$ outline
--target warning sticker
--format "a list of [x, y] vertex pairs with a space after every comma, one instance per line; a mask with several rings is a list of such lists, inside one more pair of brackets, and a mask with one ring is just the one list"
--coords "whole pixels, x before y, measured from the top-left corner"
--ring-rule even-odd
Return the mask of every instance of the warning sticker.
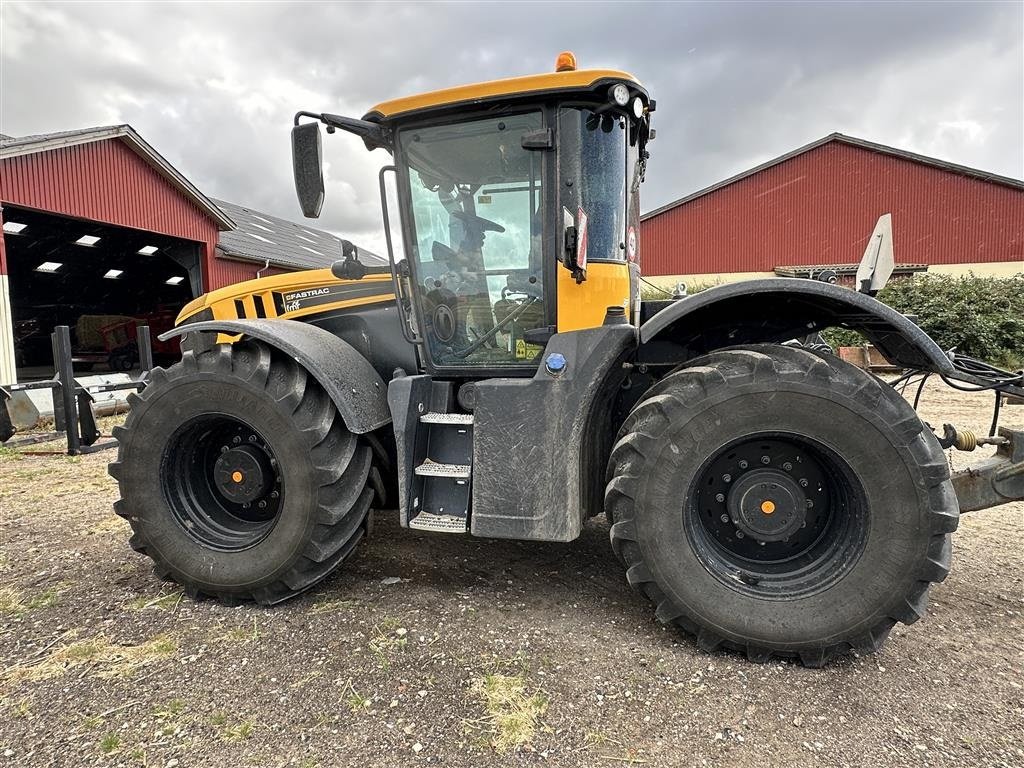
[[539, 345], [530, 344], [520, 338], [515, 341], [515, 355], [516, 359], [533, 359], [542, 351], [543, 347]]
[[629, 226], [627, 233], [627, 253], [629, 261], [633, 263], [636, 259], [637, 249], [637, 236], [635, 228], [633, 226]]
[[582, 206], [578, 206], [577, 224], [578, 232], [576, 261], [579, 269], [586, 271], [587, 266], [587, 248], [588, 244], [587, 235], [587, 226], [588, 218]]

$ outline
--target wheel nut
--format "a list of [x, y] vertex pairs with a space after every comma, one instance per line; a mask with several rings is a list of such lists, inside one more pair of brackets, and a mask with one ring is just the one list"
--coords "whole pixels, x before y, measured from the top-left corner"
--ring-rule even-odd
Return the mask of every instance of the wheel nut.
[[729, 517], [727, 514], [723, 514], [720, 516], [720, 520], [724, 523], [728, 523], [729, 521]]
[[769, 464], [770, 462], [770, 457], [766, 455], [761, 457], [761, 463], [765, 465]]
[[762, 546], [762, 547], [766, 545], [766, 542], [760, 540], [759, 545]]
[[812, 500], [807, 498], [806, 503], [807, 508], [812, 508], [814, 505]]
[[783, 465], [783, 469], [787, 471], [791, 471], [793, 467], [792, 463], [787, 461]]
[[225, 453], [228, 452], [229, 448], [228, 446], [222, 446], [221, 449], [221, 453]]
[[716, 501], [720, 503], [725, 501], [725, 495], [721, 493], [717, 493], [715, 497]]
[[725, 474], [722, 476], [722, 480], [727, 483], [732, 481], [730, 480], [732, 479], [730, 474]]
[[241, 443], [241, 437], [236, 435], [233, 439], [232, 443], [237, 444]]
[[744, 538], [744, 534], [742, 531], [738, 531], [736, 532], [736, 536], [739, 540], [740, 539]]
[[254, 443], [258, 441], [256, 435], [250, 435], [248, 439], [249, 443]]
[[747, 461], [745, 460], [740, 460], [739, 463], [739, 468], [741, 469], [745, 469], [749, 466]]
[[801, 487], [807, 487], [809, 483], [807, 479], [805, 478], [800, 478], [798, 482]]
[[258, 503], [258, 507], [261, 509], [265, 509], [267, 505], [266, 501], [261, 499]]
[[270, 497], [273, 499], [277, 499], [279, 496], [279, 492], [275, 490], [271, 492]]

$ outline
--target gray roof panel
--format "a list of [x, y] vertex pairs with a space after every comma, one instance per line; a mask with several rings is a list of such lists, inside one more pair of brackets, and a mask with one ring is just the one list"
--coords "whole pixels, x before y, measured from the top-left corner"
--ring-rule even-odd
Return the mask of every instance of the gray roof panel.
[[[327, 232], [221, 200], [214, 201], [236, 224], [236, 230], [221, 232], [218, 249], [226, 257], [292, 269], [325, 268], [342, 258], [341, 238]], [[383, 266], [387, 263], [384, 258], [357, 246], [360, 260], [368, 266]]]

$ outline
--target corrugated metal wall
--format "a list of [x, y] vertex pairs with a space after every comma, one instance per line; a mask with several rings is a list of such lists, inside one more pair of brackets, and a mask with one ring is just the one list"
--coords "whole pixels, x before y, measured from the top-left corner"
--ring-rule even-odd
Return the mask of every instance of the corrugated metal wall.
[[[216, 258], [216, 247], [219, 235], [217, 224], [134, 151], [117, 138], [0, 160], [0, 202], [78, 218], [149, 231], [200, 242], [202, 246], [204, 290], [210, 290], [253, 278], [261, 265]], [[263, 275], [278, 274], [286, 270], [273, 268], [261, 271]]]
[[949, 264], [1024, 260], [1024, 191], [837, 142], [832, 142], [641, 222], [643, 273], [648, 275], [705, 274], [732, 272], [767, 272], [778, 266], [858, 262], [879, 215], [892, 212], [895, 256], [898, 263]]
[[0, 164], [0, 201], [25, 207], [203, 242], [215, 244], [218, 236], [217, 224], [167, 181], [149, 164], [118, 139], [101, 141], [5, 159]]
[[255, 278], [258, 271], [262, 277], [279, 274], [289, 271], [275, 267], [261, 269], [261, 264], [226, 259], [213, 256], [207, 262], [208, 268], [205, 272], [207, 288], [209, 290]]

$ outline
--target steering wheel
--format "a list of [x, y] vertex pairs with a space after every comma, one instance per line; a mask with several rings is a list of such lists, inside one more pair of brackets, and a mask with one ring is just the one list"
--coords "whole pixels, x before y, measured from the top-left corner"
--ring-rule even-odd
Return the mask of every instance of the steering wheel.
[[506, 231], [504, 227], [496, 222], [476, 215], [461, 211], [454, 211], [449, 214], [455, 218], [461, 221], [469, 228], [479, 232], [485, 232], [490, 231], [502, 233]]

